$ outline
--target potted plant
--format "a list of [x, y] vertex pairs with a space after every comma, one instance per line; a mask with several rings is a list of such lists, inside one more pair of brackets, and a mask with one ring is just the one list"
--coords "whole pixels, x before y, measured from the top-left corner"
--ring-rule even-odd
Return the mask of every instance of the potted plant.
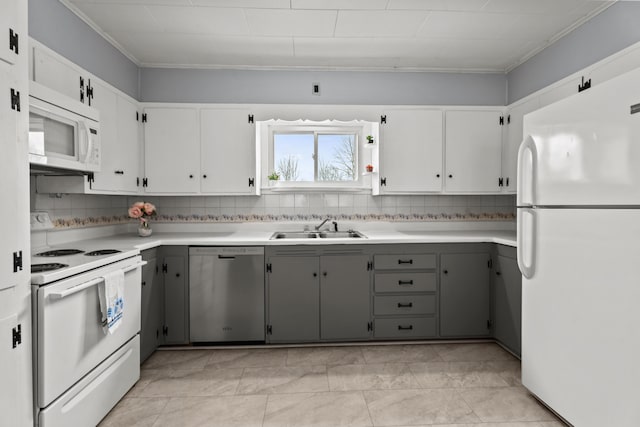
[[372, 135], [368, 135], [367, 134], [366, 139], [369, 144], [373, 144], [374, 143], [374, 139]]
[[367, 172], [373, 172], [374, 168], [373, 165], [369, 164], [367, 164], [366, 167], [365, 166]]
[[268, 175], [269, 184], [270, 186], [274, 186], [280, 178], [280, 175], [275, 171], [274, 171]]

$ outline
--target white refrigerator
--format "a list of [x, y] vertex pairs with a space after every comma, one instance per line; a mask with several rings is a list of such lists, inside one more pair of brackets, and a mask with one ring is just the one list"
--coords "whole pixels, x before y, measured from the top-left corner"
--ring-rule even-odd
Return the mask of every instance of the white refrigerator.
[[523, 274], [522, 315], [522, 383], [527, 389], [569, 423], [578, 427], [640, 427], [640, 111], [640, 69], [626, 74], [527, 115], [524, 122], [524, 140], [519, 150], [518, 169], [518, 263]]

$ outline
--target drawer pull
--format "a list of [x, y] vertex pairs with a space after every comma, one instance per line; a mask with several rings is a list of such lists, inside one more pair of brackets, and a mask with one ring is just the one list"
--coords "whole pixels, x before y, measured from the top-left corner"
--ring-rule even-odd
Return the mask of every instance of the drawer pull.
[[408, 302], [410, 303], [398, 303], [397, 306], [399, 308], [412, 308], [413, 305], [412, 302]]
[[406, 326], [400, 325], [398, 325], [398, 330], [413, 330], [413, 325]]
[[406, 260], [399, 259], [398, 262], [398, 264], [402, 265], [403, 264], [413, 264], [413, 260], [412, 259]]
[[398, 283], [398, 285], [402, 286], [403, 285], [413, 285], [414, 281], [412, 280], [399, 280]]

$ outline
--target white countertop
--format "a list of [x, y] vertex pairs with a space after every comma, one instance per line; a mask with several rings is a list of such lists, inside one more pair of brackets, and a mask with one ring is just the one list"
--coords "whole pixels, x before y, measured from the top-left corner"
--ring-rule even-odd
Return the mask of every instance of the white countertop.
[[294, 245], [366, 244], [423, 243], [494, 243], [516, 247], [516, 232], [504, 230], [462, 231], [365, 231], [361, 232], [368, 238], [322, 239], [287, 239], [269, 240], [274, 231], [240, 231], [197, 233], [191, 232], [163, 232], [155, 233], [149, 237], [139, 237], [132, 234], [112, 236], [89, 240], [82, 242], [85, 246], [92, 246], [122, 248], [128, 246], [139, 250], [143, 250], [165, 245], [208, 245], [215, 246]]

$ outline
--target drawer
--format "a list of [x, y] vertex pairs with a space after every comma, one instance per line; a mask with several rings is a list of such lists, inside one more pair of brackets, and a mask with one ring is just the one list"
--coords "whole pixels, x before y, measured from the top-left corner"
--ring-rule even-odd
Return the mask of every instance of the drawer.
[[376, 296], [374, 299], [374, 315], [410, 315], [435, 314], [436, 306], [436, 299], [435, 295], [415, 295], [414, 294], [398, 296]]
[[391, 255], [374, 255], [374, 268], [377, 270], [396, 270], [435, 269], [436, 267], [436, 254], [393, 254]]
[[423, 337], [436, 337], [436, 321], [435, 317], [407, 317], [405, 318], [395, 318], [375, 319], [374, 336], [377, 338], [390, 338], [405, 339]]
[[422, 273], [408, 272], [406, 273], [379, 273], [375, 274], [375, 284], [374, 286], [375, 292], [383, 293], [398, 292], [436, 292], [436, 273]]

